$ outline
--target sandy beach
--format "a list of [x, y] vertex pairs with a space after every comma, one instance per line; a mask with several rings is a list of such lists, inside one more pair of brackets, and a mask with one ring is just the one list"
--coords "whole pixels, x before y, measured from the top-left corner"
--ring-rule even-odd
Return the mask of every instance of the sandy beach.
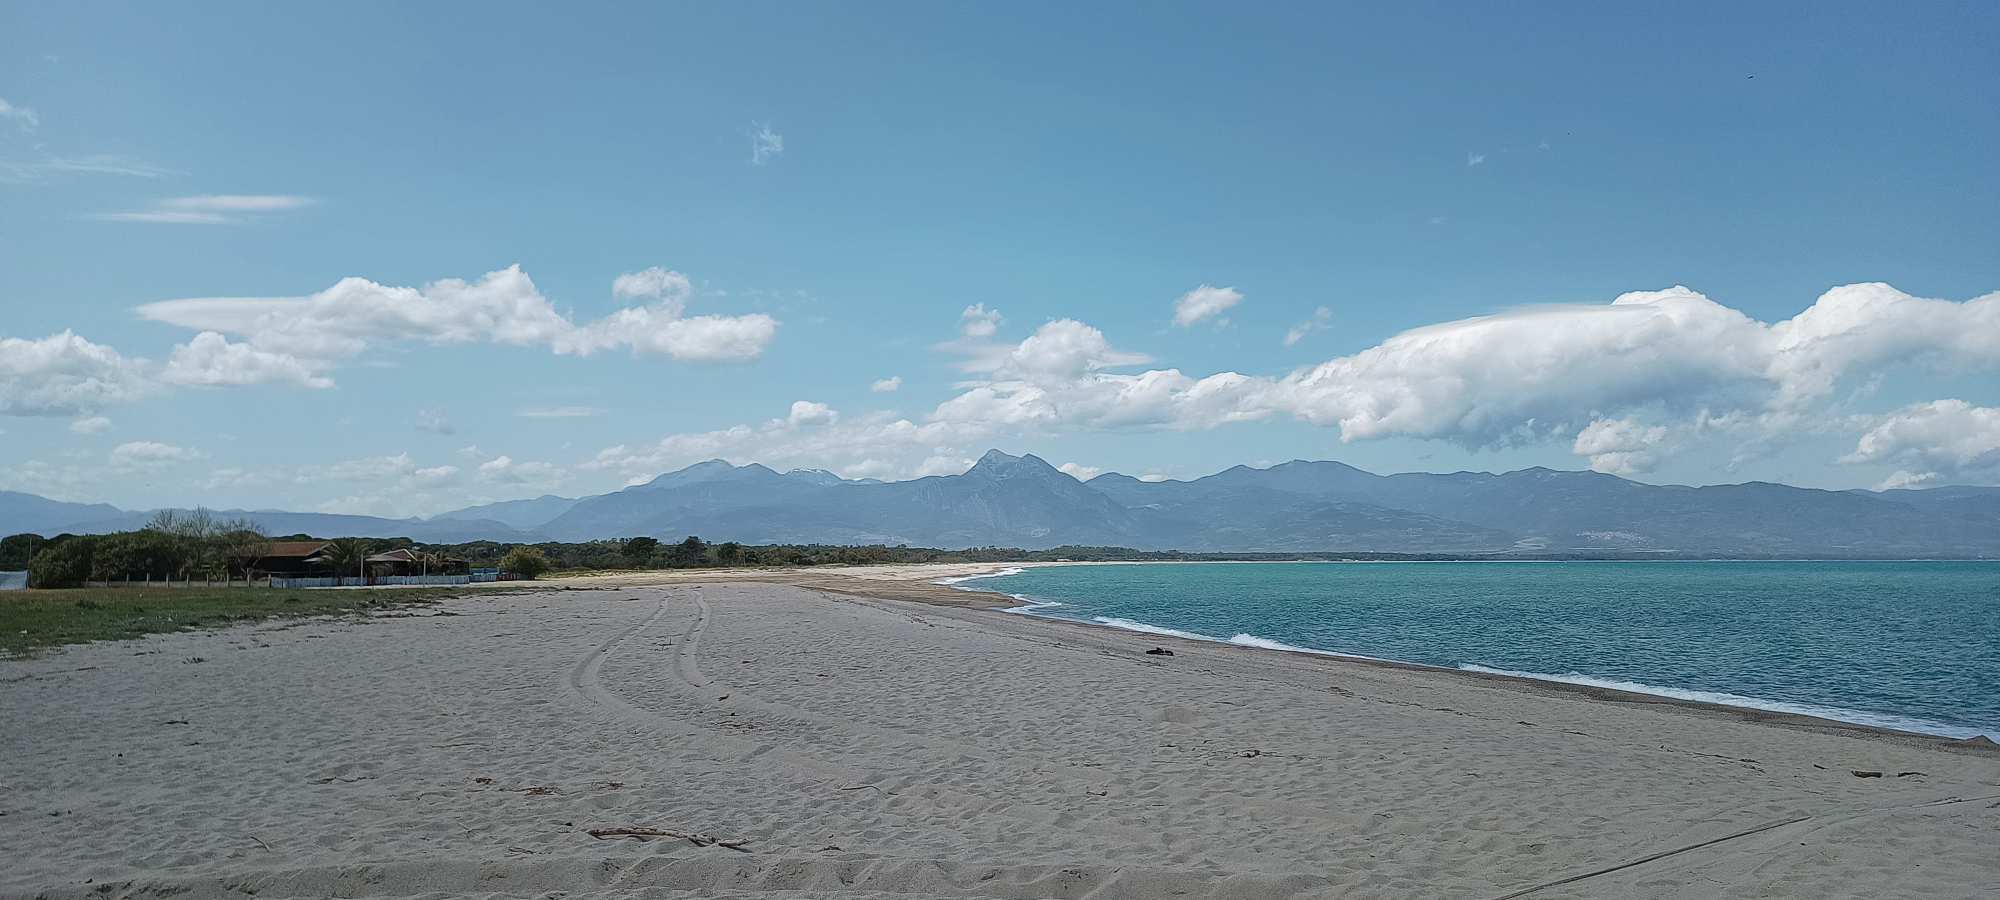
[[542, 591], [481, 594], [372, 617], [285, 622], [76, 647], [0, 667], [0, 897], [826, 897], [1128, 898], [1427, 897], [1981, 897], [2000, 891], [2000, 754], [1950, 741], [1505, 680], [1165, 639], [998, 613], [984, 597], [929, 584], [944, 568], [582, 579]]

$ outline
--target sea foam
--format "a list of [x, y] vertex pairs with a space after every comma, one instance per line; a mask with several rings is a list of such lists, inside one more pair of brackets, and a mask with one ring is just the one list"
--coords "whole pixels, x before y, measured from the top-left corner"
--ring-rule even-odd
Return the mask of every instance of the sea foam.
[[1019, 567], [1009, 567], [998, 571], [946, 577], [934, 580], [932, 583], [940, 585], [954, 586], [964, 582], [977, 579], [1017, 575], [1022, 574], [1025, 570]]
[[1119, 629], [1157, 635], [1209, 642], [1224, 642], [1220, 639], [1212, 636], [1154, 625], [1116, 617], [1092, 617], [1095, 623]]

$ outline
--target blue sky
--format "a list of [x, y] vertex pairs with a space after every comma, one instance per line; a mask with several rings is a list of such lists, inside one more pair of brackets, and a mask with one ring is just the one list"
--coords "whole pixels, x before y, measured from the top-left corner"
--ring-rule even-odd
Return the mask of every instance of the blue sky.
[[[1624, 12], [1595, 5], [1348, 7], [801, 4], [548, 8], [524, 5], [152, 6], [84, 3], [0, 5], [0, 487], [134, 507], [196, 503], [421, 515], [485, 499], [599, 491], [710, 456], [893, 478], [961, 469], [991, 445], [1074, 466], [1186, 478], [1240, 463], [1331, 457], [1378, 471], [1589, 467], [1665, 483], [1777, 480], [1822, 487], [2000, 482], [2000, 172], [1991, 161], [2000, 140], [2000, 14], [1985, 4], [1698, 6]], [[261, 304], [158, 304], [204, 298], [264, 298]]]

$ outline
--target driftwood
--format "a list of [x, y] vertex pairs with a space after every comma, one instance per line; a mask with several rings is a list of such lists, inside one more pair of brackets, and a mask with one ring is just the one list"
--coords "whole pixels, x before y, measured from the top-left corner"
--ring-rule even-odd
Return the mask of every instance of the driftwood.
[[703, 833], [684, 833], [664, 830], [646, 826], [631, 826], [599, 829], [586, 829], [585, 833], [598, 840], [619, 839], [630, 839], [644, 841], [662, 838], [674, 838], [686, 840], [698, 847], [716, 846], [744, 853], [752, 852], [745, 846], [749, 843], [748, 839], [722, 839]]

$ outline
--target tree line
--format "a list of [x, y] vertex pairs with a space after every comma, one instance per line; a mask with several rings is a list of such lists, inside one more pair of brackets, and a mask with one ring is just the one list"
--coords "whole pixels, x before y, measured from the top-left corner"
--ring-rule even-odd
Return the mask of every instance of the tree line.
[[249, 576], [248, 569], [269, 552], [271, 541], [252, 520], [242, 518], [223, 521], [205, 509], [160, 511], [141, 530], [102, 535], [60, 535], [46, 539], [34, 534], [19, 534], [0, 539], [0, 569], [27, 569], [31, 587], [75, 587], [88, 581], [226, 579], [239, 575]]
[[[621, 540], [521, 543], [481, 541], [448, 544], [422, 543], [406, 538], [332, 538], [323, 554], [335, 574], [358, 574], [368, 555], [406, 548], [435, 562], [439, 571], [457, 570], [458, 565], [497, 568], [514, 577], [533, 578], [551, 571], [679, 569], [741, 567], [794, 567], [910, 563], [995, 562], [1069, 559], [1074, 561], [1185, 558], [1183, 554], [1157, 553], [1105, 547], [1062, 547], [1044, 550], [989, 547], [954, 550], [878, 545], [771, 544], [711, 543], [695, 535], [671, 543], [644, 536]], [[91, 582], [257, 579], [258, 565], [276, 540], [315, 540], [308, 535], [269, 536], [248, 519], [221, 520], [205, 509], [161, 510], [141, 530], [100, 535], [61, 534], [51, 537], [25, 533], [0, 538], [0, 570], [27, 570], [32, 588], [76, 587]]]
[[[496, 567], [513, 577], [532, 578], [551, 571], [832, 566], [882, 564], [1053, 561], [1392, 560], [1665, 558], [1658, 554], [1515, 553], [1482, 555], [1351, 552], [1288, 553], [1144, 551], [1121, 547], [1063, 546], [1041, 550], [983, 547], [952, 550], [881, 545], [711, 543], [695, 535], [671, 542], [645, 536], [617, 540], [522, 543], [483, 541], [444, 544], [416, 542], [408, 538], [341, 538], [332, 540], [326, 556], [340, 574], [356, 574], [367, 555], [405, 548], [436, 561], [439, 571], [455, 570], [457, 562], [474, 567]], [[314, 540], [310, 535], [265, 536], [247, 519], [223, 521], [202, 509], [189, 512], [162, 510], [140, 531], [103, 535], [60, 535], [50, 538], [24, 533], [0, 539], [0, 570], [28, 569], [34, 587], [74, 586], [93, 581], [254, 578], [256, 561], [267, 553], [273, 540]]]

